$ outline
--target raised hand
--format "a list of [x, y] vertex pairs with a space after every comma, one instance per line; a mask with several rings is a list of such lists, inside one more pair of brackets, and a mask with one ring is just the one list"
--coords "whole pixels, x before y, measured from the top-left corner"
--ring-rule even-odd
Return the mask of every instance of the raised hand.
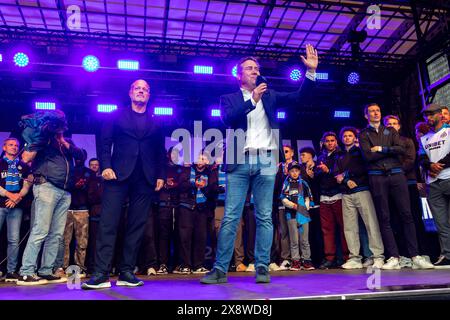
[[307, 71], [314, 73], [316, 70], [318, 66], [318, 55], [317, 51], [312, 45], [308, 44], [306, 46], [306, 59], [304, 56], [300, 56], [301, 59], [307, 69]]

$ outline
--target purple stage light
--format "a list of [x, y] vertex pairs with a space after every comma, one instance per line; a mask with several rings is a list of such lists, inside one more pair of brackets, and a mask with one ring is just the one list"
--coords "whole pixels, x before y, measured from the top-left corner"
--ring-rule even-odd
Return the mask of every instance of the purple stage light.
[[123, 70], [132, 71], [139, 70], [139, 61], [131, 60], [119, 60], [118, 59], [117, 64], [118, 69]]
[[13, 58], [14, 62], [15, 65], [19, 67], [26, 67], [29, 63], [29, 56], [22, 52], [19, 52], [15, 54]]
[[293, 69], [292, 71], [291, 69], [290, 75], [290, 79], [293, 81], [299, 81], [301, 79], [302, 75], [302, 74], [301, 70], [297, 69]]
[[286, 113], [283, 111], [278, 111], [277, 114], [277, 119], [285, 119], [286, 117]]
[[172, 116], [173, 114], [173, 108], [169, 107], [155, 107], [154, 110], [154, 115], [161, 116]]
[[213, 67], [211, 66], [207, 66], [195, 65], [194, 68], [194, 73], [197, 74], [213, 74]]
[[101, 113], [109, 113], [114, 111], [117, 110], [117, 105], [111, 104], [98, 104], [97, 107], [97, 111]]
[[360, 76], [359, 73], [355, 72], [351, 72], [348, 76], [348, 78], [347, 80], [349, 84], [354, 85], [358, 84], [360, 80]]
[[220, 117], [221, 115], [221, 110], [219, 109], [212, 109], [211, 112], [211, 117]]
[[98, 58], [92, 55], [87, 55], [89, 56], [84, 57], [82, 63], [83, 68], [88, 72], [94, 72], [98, 70], [100, 66], [100, 63]]
[[38, 110], [55, 110], [56, 108], [56, 103], [52, 102], [35, 102], [35, 109]]
[[350, 118], [351, 111], [340, 111], [336, 110], [334, 113], [334, 118]]

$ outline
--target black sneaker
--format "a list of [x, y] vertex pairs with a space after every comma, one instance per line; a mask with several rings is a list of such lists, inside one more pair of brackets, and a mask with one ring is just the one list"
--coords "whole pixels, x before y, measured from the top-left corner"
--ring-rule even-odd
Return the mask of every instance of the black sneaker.
[[192, 272], [192, 271], [189, 267], [181, 265], [177, 267], [173, 272], [175, 274], [185, 274], [185, 275], [193, 273]]
[[319, 269], [323, 270], [337, 268], [337, 265], [335, 261], [330, 261], [325, 259], [320, 266]]
[[168, 274], [168, 269], [166, 265], [165, 264], [161, 264], [159, 268], [156, 273], [158, 275], [164, 275]]
[[268, 269], [265, 268], [261, 266], [258, 266], [256, 270], [256, 283], [270, 283], [270, 277]]
[[214, 268], [213, 269], [213, 270], [207, 273], [206, 274], [205, 276], [200, 279], [200, 282], [204, 284], [214, 284], [225, 283], [227, 282], [227, 278], [225, 273], [218, 269]]
[[7, 273], [5, 277], [5, 282], [17, 282], [20, 277], [20, 275], [18, 273], [14, 272], [12, 273]]
[[50, 284], [53, 283], [62, 283], [67, 282], [67, 278], [65, 277], [61, 277], [53, 275], [54, 274], [46, 275], [38, 274], [39, 277], [48, 281], [46, 282]]
[[437, 269], [446, 269], [450, 268], [450, 260], [444, 257], [444, 258], [434, 264], [436, 270]]
[[136, 277], [133, 273], [129, 272], [121, 272], [119, 275], [118, 281], [116, 283], [117, 286], [123, 286], [132, 287], [143, 286], [144, 284], [144, 282]]
[[31, 286], [47, 284], [48, 282], [47, 280], [39, 278], [37, 275], [23, 275], [25, 276], [20, 276], [16, 283], [17, 285], [24, 286]]
[[111, 286], [108, 275], [96, 274], [94, 274], [90, 279], [90, 280], [82, 284], [82, 289], [86, 290], [95, 289], [110, 288]]

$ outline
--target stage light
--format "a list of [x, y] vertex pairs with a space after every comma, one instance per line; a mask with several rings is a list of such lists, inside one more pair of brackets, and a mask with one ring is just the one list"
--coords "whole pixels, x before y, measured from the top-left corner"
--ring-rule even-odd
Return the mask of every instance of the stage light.
[[349, 84], [354, 85], [358, 84], [360, 80], [360, 76], [359, 73], [355, 72], [351, 72], [348, 76], [348, 78], [347, 80]]
[[327, 73], [316, 73], [316, 79], [321, 80], [328, 80], [329, 78], [329, 74]]
[[139, 70], [139, 61], [131, 60], [119, 60], [118, 59], [117, 64], [118, 69], [123, 70], [132, 71]]
[[29, 56], [22, 52], [19, 52], [15, 54], [13, 58], [15, 65], [19, 67], [26, 67], [29, 63]]
[[299, 81], [301, 79], [302, 75], [302, 74], [301, 70], [297, 69], [293, 69], [292, 71], [291, 69], [290, 75], [290, 79], [293, 81]]
[[235, 77], [237, 77], [237, 65], [235, 65], [232, 70], [232, 75]]
[[211, 117], [220, 117], [221, 115], [221, 110], [219, 109], [212, 109], [211, 112]]
[[56, 104], [53, 102], [35, 102], [35, 109], [38, 110], [55, 110], [56, 108]]
[[337, 109], [334, 113], [334, 118], [350, 118], [350, 116], [351, 112], [349, 111], [337, 111]]
[[194, 68], [194, 73], [197, 74], [213, 74], [213, 67], [211, 66], [207, 66], [195, 65]]
[[1, 53], [0, 55], [0, 62], [4, 61], [3, 60], [3, 57]]
[[173, 108], [169, 107], [155, 107], [154, 110], [154, 115], [163, 116], [172, 116], [173, 114]]
[[87, 71], [90, 72], [94, 72], [98, 70], [100, 66], [100, 63], [98, 58], [92, 55], [87, 55], [89, 56], [84, 57], [82, 63], [83, 68]]
[[286, 117], [286, 113], [283, 111], [278, 111], [277, 114], [277, 119], [285, 119]]
[[117, 110], [117, 105], [111, 104], [98, 104], [97, 107], [97, 111], [101, 113], [109, 113], [114, 111]]

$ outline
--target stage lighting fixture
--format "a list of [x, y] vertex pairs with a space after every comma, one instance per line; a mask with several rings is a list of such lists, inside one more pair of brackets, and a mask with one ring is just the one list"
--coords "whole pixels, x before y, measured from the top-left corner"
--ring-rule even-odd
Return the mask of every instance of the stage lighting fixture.
[[139, 62], [134, 60], [119, 60], [118, 59], [117, 64], [118, 69], [123, 70], [132, 71], [139, 70]]
[[213, 74], [213, 67], [211, 66], [207, 66], [195, 65], [194, 68], [194, 73], [197, 74]]
[[232, 75], [235, 77], [237, 77], [237, 65], [235, 65], [232, 70]]
[[355, 72], [351, 72], [348, 76], [347, 80], [349, 84], [354, 85], [358, 84], [360, 80], [360, 76], [359, 73]]
[[290, 79], [293, 81], [299, 81], [301, 79], [302, 75], [302, 74], [301, 70], [297, 69], [293, 69], [290, 73]]
[[286, 113], [283, 111], [278, 111], [277, 114], [277, 119], [285, 119], [286, 117]]
[[220, 117], [221, 115], [221, 110], [219, 109], [212, 109], [211, 112], [211, 117]]
[[172, 116], [173, 114], [173, 108], [169, 107], [155, 107], [154, 110], [154, 115], [163, 116]]
[[56, 108], [56, 104], [53, 102], [35, 102], [35, 109], [38, 110], [55, 110]]
[[350, 118], [350, 116], [351, 112], [349, 111], [337, 111], [337, 109], [334, 113], [334, 118]]
[[89, 56], [84, 57], [82, 63], [83, 68], [88, 72], [94, 72], [98, 70], [100, 66], [100, 63], [98, 58], [92, 55], [87, 55]]
[[22, 52], [19, 52], [15, 54], [13, 58], [15, 65], [19, 67], [26, 67], [29, 63], [29, 56]]
[[117, 105], [111, 104], [98, 104], [97, 107], [97, 111], [101, 113], [109, 113], [114, 111], [117, 110]]

